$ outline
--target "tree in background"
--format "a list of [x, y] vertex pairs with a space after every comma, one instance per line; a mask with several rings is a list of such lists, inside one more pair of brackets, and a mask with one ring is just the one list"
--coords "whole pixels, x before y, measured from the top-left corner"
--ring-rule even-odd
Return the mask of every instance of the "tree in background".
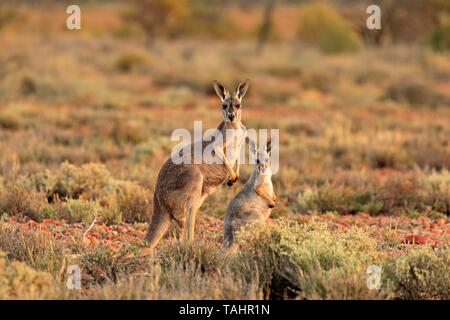
[[443, 14], [440, 19], [440, 23], [439, 24], [434, 30], [431, 39], [431, 45], [433, 49], [439, 51], [450, 50], [450, 15], [447, 15]]
[[258, 30], [258, 39], [256, 51], [261, 52], [262, 51], [264, 46], [268, 40], [270, 36], [271, 32], [273, 32], [274, 27], [273, 22], [273, 14], [275, 9], [276, 1], [277, 0], [267, 0], [267, 3], [264, 12], [263, 20]]
[[324, 52], [333, 53], [337, 53], [357, 50], [360, 45], [360, 41], [356, 33], [348, 22], [331, 6], [324, 3], [309, 3], [303, 6], [299, 19], [298, 34], [299, 39], [307, 44], [316, 45]]
[[174, 35], [179, 30], [180, 24], [188, 14], [188, 0], [136, 0], [134, 3], [134, 10], [127, 15], [127, 19], [140, 25], [146, 34], [146, 39], [148, 44], [152, 44], [155, 38], [159, 33], [168, 36]]
[[15, 10], [13, 6], [4, 4], [5, 3], [0, 3], [0, 29], [1, 29], [9, 23], [13, 21], [17, 18], [18, 14], [16, 10]]
[[236, 36], [236, 30], [233, 24], [223, 9], [223, 4], [215, 1], [174, 0], [136, 0], [129, 13], [125, 14], [125, 20], [137, 25], [144, 31], [146, 38], [148, 44], [152, 44], [157, 37], [167, 37], [171, 38], [185, 36], [228, 38]]

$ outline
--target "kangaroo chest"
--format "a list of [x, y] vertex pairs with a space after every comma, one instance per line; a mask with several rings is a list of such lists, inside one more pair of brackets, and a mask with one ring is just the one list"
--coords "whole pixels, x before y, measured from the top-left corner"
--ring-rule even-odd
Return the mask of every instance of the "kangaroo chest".
[[271, 175], [262, 175], [258, 177], [255, 188], [257, 186], [259, 186], [264, 190], [267, 195], [271, 196], [274, 194], [272, 181], [271, 180]]
[[240, 153], [240, 150], [245, 140], [247, 132], [245, 128], [227, 129], [225, 132], [224, 142], [224, 146], [223, 150], [228, 161], [232, 164], [236, 162]]

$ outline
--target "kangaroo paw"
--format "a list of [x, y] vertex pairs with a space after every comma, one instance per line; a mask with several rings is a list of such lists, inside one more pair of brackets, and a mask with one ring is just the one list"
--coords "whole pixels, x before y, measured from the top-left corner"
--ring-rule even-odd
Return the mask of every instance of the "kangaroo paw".
[[235, 183], [236, 183], [239, 177], [240, 176], [234, 176], [236, 177], [232, 177], [228, 180], [227, 185], [230, 186], [231, 186]]

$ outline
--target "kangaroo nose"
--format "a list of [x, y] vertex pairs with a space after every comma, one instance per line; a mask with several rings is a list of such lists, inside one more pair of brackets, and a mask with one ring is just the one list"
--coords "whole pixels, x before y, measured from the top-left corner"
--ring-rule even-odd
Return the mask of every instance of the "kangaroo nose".
[[229, 114], [228, 116], [229, 120], [233, 121], [235, 119], [235, 115], [233, 114]]

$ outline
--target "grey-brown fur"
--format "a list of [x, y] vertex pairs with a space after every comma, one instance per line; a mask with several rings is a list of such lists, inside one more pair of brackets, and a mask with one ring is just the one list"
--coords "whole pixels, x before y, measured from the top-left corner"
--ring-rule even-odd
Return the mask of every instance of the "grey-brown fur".
[[[224, 164], [175, 164], [170, 157], [162, 167], [158, 175], [154, 195], [153, 215], [147, 232], [146, 239], [150, 243], [150, 248], [154, 248], [167, 231], [171, 222], [176, 221], [181, 228], [181, 238], [192, 240], [193, 236], [196, 214], [205, 198], [228, 179], [228, 185], [235, 183], [239, 176], [239, 163], [235, 161], [231, 164], [224, 158]], [[241, 121], [241, 101], [248, 88], [248, 80], [240, 83], [232, 95], [219, 82], [215, 81], [214, 86], [222, 102], [221, 108], [223, 116], [223, 121], [218, 128], [226, 138], [225, 129], [242, 129], [244, 136], [240, 136], [231, 142], [224, 139], [224, 143], [213, 150], [218, 154], [222, 152], [228, 155], [227, 148], [232, 148], [231, 154], [233, 159], [238, 159], [241, 146], [244, 141], [246, 130]], [[184, 151], [193, 150], [193, 144], [200, 143], [206, 148], [212, 141], [198, 141], [182, 149]], [[236, 162], [237, 166], [235, 171], [233, 168]]]
[[269, 218], [271, 211], [275, 204], [276, 197], [273, 190], [273, 185], [271, 179], [271, 166], [269, 154], [270, 154], [270, 143], [268, 143], [266, 150], [260, 152], [256, 152], [255, 144], [251, 141], [250, 145], [252, 150], [256, 155], [257, 163], [250, 177], [244, 186], [231, 201], [227, 208], [224, 223], [224, 246], [229, 247], [233, 244], [235, 233], [241, 226], [251, 221], [265, 221]]

